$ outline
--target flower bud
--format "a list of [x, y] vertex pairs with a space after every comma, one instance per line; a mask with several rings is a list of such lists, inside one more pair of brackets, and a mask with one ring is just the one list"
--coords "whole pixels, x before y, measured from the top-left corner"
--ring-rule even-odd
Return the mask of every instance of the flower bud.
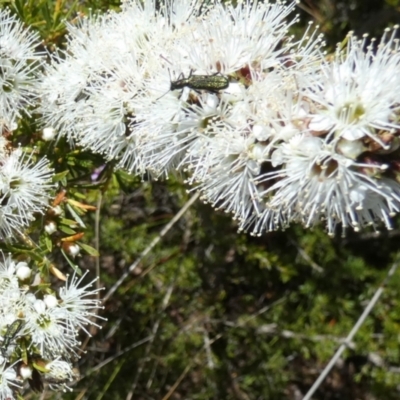
[[75, 257], [79, 254], [80, 250], [80, 246], [75, 243], [71, 242], [63, 242], [62, 247], [65, 252], [69, 255], [74, 258]]
[[32, 378], [32, 372], [33, 372], [31, 367], [23, 363], [20, 367], [19, 370], [19, 374], [22, 378], [24, 380]]
[[32, 271], [31, 269], [26, 262], [19, 262], [16, 266], [16, 275], [18, 278], [19, 279], [23, 281], [30, 278]]
[[55, 222], [53, 221], [47, 221], [44, 228], [47, 234], [50, 235], [57, 231], [57, 226]]
[[45, 295], [44, 298], [44, 303], [46, 304], [47, 308], [54, 308], [58, 305], [58, 301], [56, 297], [53, 295]]
[[47, 127], [43, 129], [42, 134], [42, 139], [46, 141], [50, 141], [54, 139], [56, 137], [56, 133], [53, 127]]

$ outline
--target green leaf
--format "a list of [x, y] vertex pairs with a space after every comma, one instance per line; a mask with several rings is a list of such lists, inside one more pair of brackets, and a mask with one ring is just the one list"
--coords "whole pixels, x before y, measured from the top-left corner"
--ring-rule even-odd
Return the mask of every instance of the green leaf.
[[43, 4], [41, 8], [41, 13], [43, 16], [45, 21], [48, 26], [52, 26], [52, 17], [51, 17], [49, 9], [47, 4]]
[[[66, 207], [72, 215], [76, 221], [75, 224], [78, 223], [80, 227], [85, 228], [86, 228], [85, 224], [84, 223], [78, 214], [75, 210], [71, 205], [67, 203], [66, 206]], [[80, 211], [83, 213], [83, 210]]]
[[49, 252], [51, 252], [53, 248], [53, 243], [50, 237], [46, 236], [48, 237], [45, 237], [45, 241], [46, 247]]
[[72, 229], [64, 225], [60, 225], [59, 228], [61, 231], [69, 235], [72, 235], [77, 234], [75, 233], [77, 232]]
[[18, 14], [19, 18], [22, 18], [20, 19], [24, 20], [24, 2], [20, 0], [16, 0], [14, 4], [14, 6]]
[[89, 255], [97, 257], [99, 256], [99, 254], [97, 250], [91, 246], [87, 245], [88, 244], [79, 243], [79, 246], [89, 254]]
[[52, 179], [54, 181], [52, 182], [57, 182], [63, 180], [69, 173], [69, 171], [67, 170], [62, 172], [61, 172], [54, 175]]
[[34, 362], [32, 364], [35, 369], [40, 372], [45, 373], [49, 371], [46, 368], [39, 365]]
[[36, 252], [32, 250], [33, 251], [27, 251], [23, 253], [27, 255], [31, 258], [31, 259], [37, 262], [41, 263], [43, 260], [43, 255], [39, 254]]
[[74, 228], [78, 227], [77, 221], [65, 218], [60, 218], [60, 223], [64, 225], [71, 227], [69, 228]]
[[53, 245], [51, 238], [48, 236], [44, 236], [43, 239], [44, 244], [46, 248], [49, 251], [47, 252], [51, 252], [52, 251]]
[[77, 266], [79, 265], [74, 264], [67, 255], [62, 248], [61, 251], [63, 255], [67, 261], [68, 263], [75, 272], [80, 276], [82, 276], [82, 270]]

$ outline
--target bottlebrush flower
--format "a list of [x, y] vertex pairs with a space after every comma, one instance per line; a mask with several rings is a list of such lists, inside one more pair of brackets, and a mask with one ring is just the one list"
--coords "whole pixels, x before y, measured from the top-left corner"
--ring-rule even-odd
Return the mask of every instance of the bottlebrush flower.
[[8, 9], [4, 9], [0, 11], [0, 63], [1, 67], [0, 74], [0, 133], [5, 134], [15, 129], [16, 125], [16, 120], [25, 112], [29, 114], [29, 107], [33, 105], [36, 90], [35, 89], [37, 78], [37, 70], [42, 61], [42, 54], [38, 53], [35, 49], [40, 43], [38, 34], [32, 32], [24, 27], [22, 23], [14, 16], [13, 17]]
[[48, 206], [48, 201], [54, 186], [51, 182], [53, 172], [49, 167], [48, 161], [44, 158], [35, 163], [33, 158], [33, 154], [27, 155], [22, 149], [18, 148], [8, 154], [4, 154], [1, 158], [0, 173], [0, 193], [2, 206], [0, 209], [0, 236], [8, 239], [12, 239], [16, 232], [20, 232], [22, 228], [28, 225], [34, 218], [34, 213], [42, 213]]
[[[237, 5], [214, 3], [201, 10], [193, 1], [166, 2], [162, 8], [151, 0], [144, 4], [131, 0], [123, 4], [121, 13], [110, 13], [103, 17], [84, 19], [79, 27], [70, 27], [69, 49], [48, 68], [42, 80], [43, 101], [41, 107], [45, 124], [72, 141], [117, 162], [117, 166], [135, 174], [165, 177], [176, 170], [185, 173], [187, 182], [201, 192], [203, 200], [232, 214], [239, 222], [239, 229], [251, 230], [255, 234], [284, 227], [296, 220], [309, 228], [324, 219], [329, 233], [334, 234], [337, 224], [357, 230], [382, 220], [387, 228], [391, 227], [390, 218], [400, 210], [400, 163], [397, 156], [400, 147], [399, 128], [400, 81], [398, 75], [400, 56], [395, 34], [387, 31], [379, 43], [349, 36], [346, 48], [338, 48], [333, 57], [325, 58], [321, 36], [309, 27], [298, 42], [289, 35], [288, 30], [298, 18], [287, 19], [295, 4], [241, 3]], [[219, 79], [227, 84], [219, 87], [213, 84]]]
[[284, 139], [281, 144], [275, 144], [271, 157], [272, 167], [277, 169], [264, 174], [258, 181], [267, 187], [260, 195], [266, 198], [266, 210], [257, 225], [261, 230], [263, 225], [269, 226], [275, 214], [269, 210], [282, 212], [292, 220], [301, 222], [307, 227], [313, 226], [322, 219], [326, 221], [328, 232], [333, 235], [337, 224], [341, 224], [344, 230], [348, 227], [358, 230], [371, 225], [378, 229], [377, 221], [382, 221], [386, 228], [391, 229], [391, 217], [400, 211], [399, 163], [398, 158], [400, 123], [399, 125], [400, 81], [394, 71], [400, 67], [400, 55], [395, 33], [387, 31], [377, 47], [375, 41], [367, 46], [367, 39], [358, 40], [350, 35], [346, 49], [338, 49], [333, 60], [324, 62], [315, 71], [306, 84], [299, 86], [299, 98], [304, 105], [302, 113], [283, 124], [296, 126], [295, 136]]
[[[1, 342], [0, 365], [0, 399], [3, 394], [13, 398], [19, 388], [17, 375], [28, 379], [32, 376], [33, 369], [37, 370], [44, 380], [57, 390], [68, 388], [67, 386], [76, 375], [69, 361], [78, 357], [77, 351], [80, 344], [78, 340], [78, 332], [81, 328], [87, 333], [86, 326], [91, 325], [99, 326], [94, 321], [98, 316], [95, 311], [100, 308], [100, 302], [96, 296], [100, 289], [92, 288], [94, 280], [87, 284], [83, 283], [84, 277], [78, 278], [74, 275], [59, 291], [58, 296], [55, 292], [51, 293], [49, 285], [38, 285], [31, 281], [31, 269], [28, 262], [22, 261], [16, 262], [9, 256], [1, 255], [0, 266], [0, 332]], [[29, 363], [23, 365], [19, 362], [23, 355]], [[19, 366], [25, 370], [17, 373]], [[25, 270], [20, 280], [21, 270]], [[38, 370], [37, 366], [44, 367]], [[16, 363], [10, 364], [17, 359]]]

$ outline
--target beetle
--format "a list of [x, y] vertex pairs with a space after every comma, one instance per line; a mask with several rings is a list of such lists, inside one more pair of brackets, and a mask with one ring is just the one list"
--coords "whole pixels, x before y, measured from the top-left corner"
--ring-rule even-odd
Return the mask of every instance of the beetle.
[[[170, 91], [176, 90], [183, 89], [187, 87], [194, 90], [206, 90], [211, 92], [216, 93], [221, 90], [228, 88], [230, 81], [229, 77], [218, 72], [214, 74], [210, 75], [193, 75], [191, 69], [189, 76], [185, 78], [182, 72], [176, 81], [170, 81]], [[170, 64], [172, 64], [169, 60], [162, 55], [159, 56]], [[166, 95], [169, 92], [163, 94], [160, 98]]]
[[[226, 89], [229, 85], [230, 81], [228, 76], [222, 75], [217, 73], [212, 75], [192, 75], [192, 71], [189, 76], [185, 78], [182, 73], [175, 82], [171, 80], [170, 85], [170, 91], [176, 90], [183, 89], [187, 87], [194, 90], [206, 90], [210, 92], [216, 93], [221, 90]], [[158, 100], [166, 95], [169, 92], [167, 92], [157, 99]]]
[[16, 336], [22, 328], [24, 326], [24, 322], [21, 320], [15, 320], [8, 328], [4, 337], [3, 344], [2, 342], [1, 351], [4, 358], [6, 353], [8, 347], [10, 343]]
[[212, 92], [216, 92], [220, 90], [226, 89], [229, 85], [229, 79], [227, 76], [214, 74], [215, 75], [194, 75], [193, 76], [191, 72], [188, 78], [183, 77], [175, 81], [171, 81], [170, 86], [170, 90], [182, 89], [185, 87], [195, 90], [207, 90]]

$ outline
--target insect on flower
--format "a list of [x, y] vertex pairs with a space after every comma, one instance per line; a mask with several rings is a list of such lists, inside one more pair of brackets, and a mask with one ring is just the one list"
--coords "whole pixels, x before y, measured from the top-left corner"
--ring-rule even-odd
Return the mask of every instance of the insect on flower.
[[[170, 91], [182, 89], [186, 87], [195, 90], [206, 90], [215, 93], [228, 87], [230, 82], [228, 77], [219, 73], [211, 75], [194, 75], [190, 74], [186, 79], [181, 73], [181, 78], [175, 81], [171, 80], [170, 85]], [[157, 99], [158, 100], [167, 94], [167, 92]]]
[[21, 320], [15, 320], [8, 328], [4, 337], [4, 339], [1, 347], [1, 351], [4, 358], [8, 347], [11, 341], [15, 338], [18, 333], [22, 328], [24, 324], [25, 323]]
[[[229, 77], [218, 72], [214, 74], [210, 75], [193, 75], [191, 71], [188, 77], [184, 77], [183, 73], [180, 74], [177, 80], [170, 82], [170, 91], [176, 90], [183, 89], [187, 87], [194, 90], [205, 90], [211, 92], [216, 93], [221, 90], [228, 88], [230, 81]], [[159, 99], [167, 94], [168, 92], [158, 98]], [[169, 62], [165, 57], [161, 56], [164, 59]]]
[[170, 88], [171, 92], [173, 90], [182, 89], [185, 87], [195, 90], [207, 90], [212, 92], [216, 92], [220, 90], [226, 89], [229, 85], [229, 79], [227, 76], [214, 74], [215, 75], [193, 75], [190, 73], [189, 77], [185, 78], [183, 77], [175, 81], [171, 81]]

